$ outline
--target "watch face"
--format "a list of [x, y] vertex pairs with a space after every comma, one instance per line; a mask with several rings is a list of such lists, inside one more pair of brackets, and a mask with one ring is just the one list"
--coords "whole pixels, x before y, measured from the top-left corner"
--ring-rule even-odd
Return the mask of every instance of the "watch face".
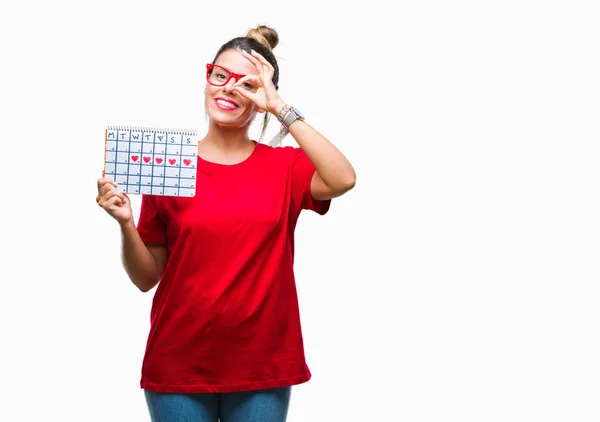
[[299, 117], [299, 118], [304, 119], [305, 117], [300, 111], [295, 108], [293, 108], [294, 113]]

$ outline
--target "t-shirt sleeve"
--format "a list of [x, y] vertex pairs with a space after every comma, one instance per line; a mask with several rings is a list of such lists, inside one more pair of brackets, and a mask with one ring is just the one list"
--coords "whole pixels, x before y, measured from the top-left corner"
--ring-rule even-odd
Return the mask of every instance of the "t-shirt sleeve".
[[140, 213], [137, 228], [141, 238], [144, 242], [155, 243], [166, 243], [167, 235], [166, 225], [159, 215], [158, 210], [157, 197], [150, 195], [143, 195], [142, 198]]
[[321, 215], [326, 214], [330, 207], [331, 199], [327, 200], [317, 200], [312, 197], [311, 190], [311, 181], [316, 169], [304, 151], [300, 148], [295, 148], [292, 163], [292, 187], [293, 201], [301, 210], [306, 209], [311, 210]]

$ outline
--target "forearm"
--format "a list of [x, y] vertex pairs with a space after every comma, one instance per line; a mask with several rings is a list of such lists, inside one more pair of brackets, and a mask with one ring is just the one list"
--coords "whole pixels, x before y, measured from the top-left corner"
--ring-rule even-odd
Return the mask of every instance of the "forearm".
[[158, 266], [154, 258], [142, 240], [133, 221], [130, 221], [121, 225], [122, 243], [122, 261], [124, 269], [135, 286], [145, 293], [150, 290], [160, 281], [160, 275], [158, 270]]
[[326, 138], [314, 128], [304, 121], [297, 120], [290, 125], [289, 129], [290, 133], [312, 162], [324, 183], [332, 190], [344, 192], [350, 189], [355, 185], [356, 175], [354, 170], [351, 164], [341, 152]]

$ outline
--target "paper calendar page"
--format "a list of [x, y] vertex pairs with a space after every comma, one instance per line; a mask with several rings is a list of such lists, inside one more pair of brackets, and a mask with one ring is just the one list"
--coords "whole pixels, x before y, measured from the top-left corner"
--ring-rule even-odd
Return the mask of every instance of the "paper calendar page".
[[164, 129], [141, 127], [115, 126], [107, 126], [105, 136], [105, 175], [117, 183], [121, 192], [133, 194], [194, 197], [196, 189], [196, 173], [198, 138], [197, 131], [192, 129]]

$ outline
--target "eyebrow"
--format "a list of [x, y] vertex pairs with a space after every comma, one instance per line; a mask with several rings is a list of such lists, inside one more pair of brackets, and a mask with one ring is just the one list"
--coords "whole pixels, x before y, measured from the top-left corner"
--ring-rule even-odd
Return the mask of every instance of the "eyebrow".
[[[230, 71], [239, 75], [246, 76], [250, 74], [251, 73], [240, 73], [233, 70], [229, 67], [221, 64], [216, 63], [212, 63], [215, 65], [220, 66]], [[260, 75], [260, 73], [255, 69], [257, 73], [253, 74], [254, 75]]]

